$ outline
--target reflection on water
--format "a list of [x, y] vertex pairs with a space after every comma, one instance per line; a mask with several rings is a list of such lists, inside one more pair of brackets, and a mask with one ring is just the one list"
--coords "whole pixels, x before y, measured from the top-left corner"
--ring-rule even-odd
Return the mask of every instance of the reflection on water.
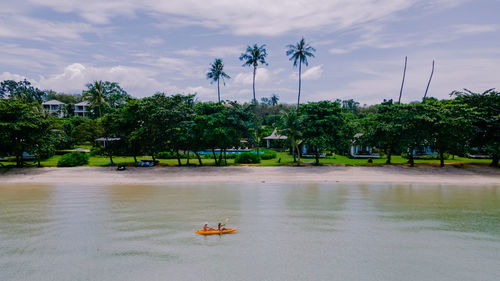
[[[393, 185], [299, 184], [254, 184], [249, 185], [103, 186], [36, 186], [0, 185], [0, 280], [285, 280], [500, 280], [500, 187], [478, 187]], [[193, 233], [206, 221], [215, 224], [220, 221], [239, 227], [239, 232], [230, 235], [205, 237]]]

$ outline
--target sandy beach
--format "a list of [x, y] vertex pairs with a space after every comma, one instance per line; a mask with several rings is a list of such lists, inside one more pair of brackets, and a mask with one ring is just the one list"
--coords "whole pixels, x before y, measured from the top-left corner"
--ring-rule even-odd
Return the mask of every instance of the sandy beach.
[[282, 183], [280, 182], [301, 183], [344, 182], [349, 183], [402, 183], [475, 185], [484, 184], [500, 185], [500, 169], [471, 165], [462, 167], [449, 166], [442, 168], [431, 166], [423, 166], [411, 168], [406, 166], [389, 166], [367, 167], [337, 166], [311, 167], [248, 167], [244, 166], [234, 167], [178, 167], [128, 168], [124, 171], [117, 171], [112, 167], [43, 168], [5, 169], [0, 169], [0, 182], [5, 183], [68, 184], [156, 184], [183, 183]]

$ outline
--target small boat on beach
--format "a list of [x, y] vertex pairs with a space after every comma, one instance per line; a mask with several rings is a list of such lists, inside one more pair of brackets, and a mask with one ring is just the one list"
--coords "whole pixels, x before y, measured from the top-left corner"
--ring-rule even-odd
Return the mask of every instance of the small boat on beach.
[[206, 230], [201, 229], [195, 232], [198, 234], [205, 235], [222, 234], [227, 234], [235, 232], [238, 228], [228, 228], [230, 229], [218, 230], [210, 230], [204, 231]]

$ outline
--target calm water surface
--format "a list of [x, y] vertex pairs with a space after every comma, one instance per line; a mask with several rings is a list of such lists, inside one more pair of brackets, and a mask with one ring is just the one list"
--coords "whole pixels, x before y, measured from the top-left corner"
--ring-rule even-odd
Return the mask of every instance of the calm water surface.
[[[253, 185], [115, 186], [56, 185], [48, 186], [0, 185], [0, 280], [149, 280], [384, 280], [500, 280], [500, 187], [488, 186], [461, 187], [457, 186], [307, 184], [259, 184]], [[229, 218], [228, 226], [240, 227], [236, 234], [204, 237], [193, 233], [206, 221], [213, 223]]]

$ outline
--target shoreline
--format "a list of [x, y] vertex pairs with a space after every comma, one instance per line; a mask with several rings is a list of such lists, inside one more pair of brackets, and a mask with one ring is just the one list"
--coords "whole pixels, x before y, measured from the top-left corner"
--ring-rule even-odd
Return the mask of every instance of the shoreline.
[[298, 167], [283, 166], [277, 167], [259, 167], [243, 166], [215, 167], [211, 166], [199, 167], [154, 167], [150, 168], [136, 167], [129, 167], [124, 171], [116, 171], [116, 167], [85, 167], [63, 168], [12, 168], [0, 170], [0, 184], [80, 184], [103, 185], [126, 184], [130, 185], [155, 184], [189, 183], [194, 184], [215, 183], [361, 183], [414, 184], [439, 184], [476, 185], [500, 185], [500, 169], [473, 165], [461, 167], [447, 166], [443, 168], [431, 166], [421, 166], [415, 167], [386, 165], [373, 167], [351, 166], [326, 166], [314, 167], [310, 166]]

